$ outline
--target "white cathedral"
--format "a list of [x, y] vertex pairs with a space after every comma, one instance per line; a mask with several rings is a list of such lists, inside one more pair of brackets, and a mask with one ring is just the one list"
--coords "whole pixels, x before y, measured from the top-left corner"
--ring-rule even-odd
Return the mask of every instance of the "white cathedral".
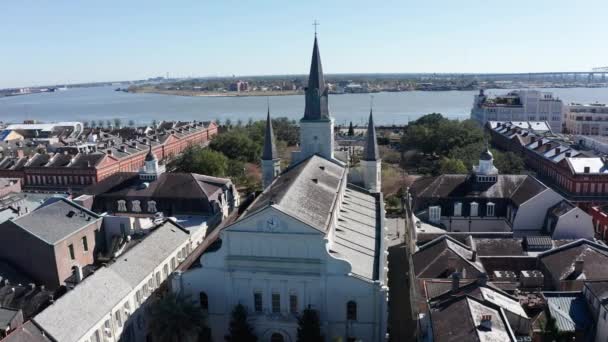
[[227, 333], [233, 308], [239, 303], [247, 307], [249, 320], [260, 342], [295, 342], [297, 338], [298, 315], [307, 307], [318, 311], [325, 341], [384, 341], [387, 333], [387, 245], [384, 208], [380, 179], [381, 166], [372, 115], [370, 111], [367, 137], [360, 167], [349, 167], [348, 158], [339, 158], [339, 153], [334, 154], [334, 121], [328, 110], [328, 91], [324, 79], [318, 45], [315, 37], [304, 115], [300, 121], [301, 151], [293, 153], [291, 166], [281, 172], [269, 112], [267, 119], [262, 163], [264, 191], [234, 223], [224, 228], [220, 235], [219, 247], [202, 255], [199, 267], [175, 275], [171, 285], [174, 291], [198, 301], [207, 312], [214, 341], [222, 341]]

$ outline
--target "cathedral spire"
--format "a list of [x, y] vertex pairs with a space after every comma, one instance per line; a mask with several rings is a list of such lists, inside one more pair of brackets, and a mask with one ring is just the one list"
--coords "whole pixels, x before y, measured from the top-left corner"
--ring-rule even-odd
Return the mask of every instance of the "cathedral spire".
[[377, 137], [373, 120], [373, 115], [371, 107], [370, 112], [368, 124], [367, 135], [365, 145], [364, 147], [363, 160], [370, 161], [375, 161], [380, 160], [377, 141]]
[[262, 156], [262, 160], [273, 160], [278, 158], [276, 147], [275, 140], [273, 132], [272, 123], [270, 116], [270, 107], [268, 106], [265, 134], [263, 150]]
[[329, 120], [328, 97], [328, 90], [325, 84], [317, 38], [315, 34], [315, 36], [312, 57], [308, 83], [305, 93], [306, 98], [304, 120]]

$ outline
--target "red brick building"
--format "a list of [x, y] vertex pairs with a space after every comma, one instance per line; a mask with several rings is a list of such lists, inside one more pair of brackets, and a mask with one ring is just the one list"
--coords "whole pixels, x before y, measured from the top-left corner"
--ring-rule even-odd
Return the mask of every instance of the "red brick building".
[[73, 155], [66, 153], [49, 154], [45, 153], [37, 153], [30, 157], [6, 157], [0, 160], [0, 178], [7, 177], [22, 179], [24, 188], [30, 190], [39, 190], [60, 191], [77, 190], [96, 183], [118, 172], [133, 172], [139, 170], [144, 164], [144, 159], [150, 147], [158, 159], [162, 161], [170, 160], [180, 153], [189, 145], [204, 145], [219, 131], [216, 123], [191, 122], [164, 129], [160, 129], [132, 139], [112, 140], [98, 144], [98, 151], [90, 153], [80, 153]]
[[591, 216], [592, 216], [594, 228], [596, 233], [596, 238], [606, 241], [608, 240], [608, 206], [591, 206], [588, 211]]
[[608, 160], [600, 157], [588, 156], [556, 138], [549, 135], [540, 134], [528, 129], [524, 129], [510, 122], [489, 122], [485, 129], [490, 133], [494, 145], [506, 151], [511, 151], [523, 157], [527, 166], [536, 172], [539, 178], [563, 194], [568, 199], [582, 205], [608, 203]]

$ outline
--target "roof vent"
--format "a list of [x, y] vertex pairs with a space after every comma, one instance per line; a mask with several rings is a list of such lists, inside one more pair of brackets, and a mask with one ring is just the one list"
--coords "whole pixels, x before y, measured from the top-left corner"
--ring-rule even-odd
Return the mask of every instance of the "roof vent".
[[568, 159], [569, 158], [571, 157], [571, 152], [566, 152], [565, 155]]
[[323, 166], [319, 166], [320, 169], [324, 171], [325, 170], [325, 166], [321, 165]]
[[317, 178], [313, 178], [312, 181], [316, 184], [318, 184], [318, 179]]
[[482, 315], [481, 318], [480, 322], [479, 329], [489, 331], [493, 330], [492, 329], [492, 316], [488, 314], [489, 315]]
[[76, 213], [72, 210], [70, 210], [67, 214], [66, 216], [69, 218], [72, 218], [75, 214]]

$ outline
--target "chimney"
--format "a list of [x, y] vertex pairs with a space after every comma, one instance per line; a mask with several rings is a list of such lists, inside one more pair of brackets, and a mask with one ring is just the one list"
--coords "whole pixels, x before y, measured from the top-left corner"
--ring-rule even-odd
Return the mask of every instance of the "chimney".
[[452, 280], [452, 291], [457, 291], [460, 287], [460, 278], [461, 276], [459, 272], [453, 272], [451, 276]]
[[530, 138], [532, 143], [534, 143], [536, 141], [536, 137], [535, 136], [531, 136]]
[[83, 278], [82, 269], [80, 266], [76, 265], [72, 267], [74, 271], [75, 276], [76, 280], [75, 278], [76, 283], [80, 283], [81, 282]]
[[482, 315], [479, 327], [482, 330], [491, 331], [492, 329], [492, 316], [488, 314], [489, 315]]
[[561, 149], [560, 147], [556, 147], [555, 150], [555, 154], [557, 155], [561, 153]]
[[565, 155], [568, 159], [569, 158], [571, 157], [571, 152], [566, 152]]
[[112, 155], [113, 153], [112, 154], [112, 149], [108, 149], [107, 152], [108, 155]]
[[580, 274], [583, 272], [584, 264], [584, 260], [580, 258], [577, 258], [574, 263], [574, 271], [576, 274]]
[[449, 256], [448, 259], [447, 269], [449, 273], [452, 273], [456, 271], [457, 258], [454, 256]]

